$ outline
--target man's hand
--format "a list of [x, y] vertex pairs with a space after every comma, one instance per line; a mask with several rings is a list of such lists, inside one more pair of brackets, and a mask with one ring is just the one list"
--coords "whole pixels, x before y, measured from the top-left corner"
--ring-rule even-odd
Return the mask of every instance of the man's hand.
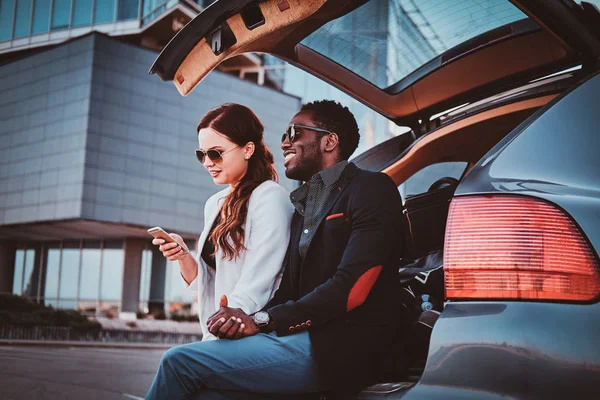
[[251, 317], [244, 313], [241, 309], [229, 308], [228, 305], [226, 296], [222, 296], [220, 300], [220, 309], [208, 319], [207, 323], [209, 332], [218, 337], [224, 339], [239, 339], [243, 337], [255, 335], [255, 334], [259, 333], [259, 329], [253, 321]]

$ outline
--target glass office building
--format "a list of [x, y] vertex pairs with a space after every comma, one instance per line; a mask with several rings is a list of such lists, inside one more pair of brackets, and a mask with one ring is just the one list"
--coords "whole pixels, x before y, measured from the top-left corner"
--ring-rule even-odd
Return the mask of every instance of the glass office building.
[[[298, 98], [273, 89], [281, 86], [263, 73], [253, 76], [213, 71], [190, 96], [182, 97], [170, 82], [164, 82], [146, 73], [164, 44], [210, 1], [108, 0], [0, 0], [0, 292], [13, 292], [59, 308], [77, 309], [90, 315], [132, 317], [139, 311], [158, 313], [191, 308], [195, 301], [183, 286], [176, 263], [169, 263], [152, 243], [145, 229], [157, 225], [183, 236], [192, 250], [203, 225], [203, 204], [209, 196], [219, 190], [192, 153], [197, 146], [195, 128], [201, 116], [212, 107], [231, 100], [252, 107], [265, 125], [265, 141], [274, 151], [281, 178], [283, 157], [278, 150], [281, 131], [301, 104]], [[239, 59], [240, 65], [260, 72], [264, 59], [253, 54]], [[284, 177], [281, 184], [292, 186]], [[235, 58], [227, 66], [235, 66]]]
[[[50, 33], [56, 31], [112, 24], [121, 24], [116, 26], [117, 29], [130, 30], [135, 26], [139, 27], [153, 22], [164, 13], [176, 7], [187, 8], [192, 16], [203, 8], [200, 7], [211, 2], [205, 1], [153, 0], [13, 0], [0, 0], [0, 42], [19, 39], [25, 37]], [[136, 23], [124, 24], [129, 21], [135, 21]]]

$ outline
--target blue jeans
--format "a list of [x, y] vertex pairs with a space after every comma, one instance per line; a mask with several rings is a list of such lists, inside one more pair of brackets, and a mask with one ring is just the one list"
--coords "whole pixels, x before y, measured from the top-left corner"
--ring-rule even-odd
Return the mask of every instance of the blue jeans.
[[215, 340], [184, 345], [171, 348], [163, 356], [156, 376], [145, 399], [257, 399], [280, 395], [284, 398], [288, 394], [313, 393], [325, 390], [318, 380], [308, 332], [304, 332], [278, 338], [275, 333], [257, 335], [237, 340]]

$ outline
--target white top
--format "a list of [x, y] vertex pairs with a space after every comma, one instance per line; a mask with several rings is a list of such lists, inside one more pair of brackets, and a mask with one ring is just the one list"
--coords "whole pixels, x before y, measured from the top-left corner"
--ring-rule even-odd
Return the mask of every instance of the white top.
[[228, 307], [241, 308], [245, 313], [250, 314], [262, 309], [273, 296], [280, 283], [283, 272], [283, 262], [289, 242], [291, 220], [294, 210], [287, 190], [274, 181], [265, 181], [254, 190], [250, 197], [245, 225], [245, 250], [241, 251], [239, 257], [229, 260], [223, 258], [222, 251], [218, 250], [215, 256], [216, 270], [207, 266], [201, 256], [204, 244], [226, 196], [230, 192], [230, 188], [225, 189], [210, 197], [205, 205], [204, 220], [204, 227], [199, 239], [197, 251], [198, 275], [189, 285], [183, 281], [187, 287], [193, 294], [198, 296], [199, 308], [199, 318], [204, 340], [217, 339], [208, 332], [206, 320], [218, 310], [221, 296], [226, 295], [228, 299]]

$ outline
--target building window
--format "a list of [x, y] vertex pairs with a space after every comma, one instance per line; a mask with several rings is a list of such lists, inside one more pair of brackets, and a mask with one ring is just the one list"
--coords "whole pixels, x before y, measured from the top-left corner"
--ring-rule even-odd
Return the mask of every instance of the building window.
[[142, 257], [141, 273], [140, 284], [140, 300], [139, 309], [144, 313], [149, 313], [148, 303], [150, 299], [150, 289], [152, 270], [152, 251], [148, 247], [142, 251]]
[[[121, 304], [121, 295], [123, 284], [124, 254], [122, 241], [76, 241], [57, 244], [28, 246], [17, 250], [15, 258], [15, 274], [13, 284], [13, 293], [39, 299], [39, 301], [58, 308], [75, 309], [93, 315], [117, 315]], [[40, 250], [47, 248], [42, 258]], [[43, 260], [43, 270], [39, 271]]]
[[19, 0], [17, 3], [15, 25], [14, 34], [14, 38], [18, 38], [28, 36], [30, 35], [31, 25], [32, 0]]
[[24, 295], [34, 297], [38, 297], [38, 290], [40, 273], [39, 268], [35, 268], [36, 256], [39, 250], [25, 246], [25, 248], [17, 250], [15, 260], [15, 273], [13, 283], [13, 294]]
[[77, 297], [79, 281], [80, 259], [80, 246], [79, 242], [71, 242], [63, 245], [60, 269], [59, 294], [59, 298], [58, 307], [62, 308], [75, 309]]
[[51, 26], [52, 30], [57, 30], [69, 28], [69, 24], [71, 11], [71, 0], [54, 0], [53, 6], [52, 17], [52, 22]]
[[94, 24], [110, 23], [114, 22], [115, 14], [115, 0], [105, 0], [101, 1], [96, 1], [94, 11]]
[[117, 19], [120, 21], [125, 20], [137, 19], [138, 17], [139, 4], [139, 0], [119, 0], [118, 9]]
[[[165, 296], [166, 308], [169, 314], [176, 312], [187, 314], [189, 315], [194, 298], [185, 285], [181, 275], [178, 261], [170, 261], [166, 260], [166, 277]], [[188, 248], [192, 249], [195, 243], [187, 242]], [[195, 256], [194, 251], [191, 255]]]
[[[44, 304], [63, 309], [75, 309], [89, 315], [117, 317], [121, 307], [123, 286], [125, 253], [122, 240], [108, 241], [75, 241], [43, 244], [37, 243], [30, 243], [19, 246], [15, 256], [15, 270], [12, 293], [27, 296]], [[141, 255], [141, 269], [139, 299], [139, 310], [145, 313], [154, 313], [151, 307], [159, 305], [161, 312], [184, 314], [196, 313], [194, 296], [190, 294], [183, 283], [177, 262], [169, 262], [161, 256], [159, 261], [163, 261], [167, 264], [157, 265], [159, 270], [155, 272], [155, 285], [164, 285], [164, 296], [160, 286], [154, 287], [156, 298], [151, 298], [153, 273], [153, 245], [147, 244]], [[189, 248], [193, 247], [195, 243], [188, 243]], [[166, 275], [162, 277], [164, 267]]]
[[46, 305], [58, 306], [60, 272], [61, 256], [61, 250], [59, 246], [49, 246], [46, 258], [46, 268], [45, 275], [46, 273], [44, 296]]
[[93, 0], [74, 0], [73, 18], [71, 26], [73, 27], [90, 26], [92, 19], [92, 6]]
[[33, 25], [32, 30], [32, 34], [45, 33], [49, 31], [50, 19], [50, 1], [35, 1], [34, 6]]
[[33, 297], [37, 295], [37, 285], [35, 284], [37, 280], [35, 276], [35, 270], [34, 264], [36, 252], [34, 249], [27, 249], [25, 252], [25, 257], [24, 270], [23, 281], [22, 294]]
[[100, 287], [100, 312], [104, 315], [118, 316], [119, 308], [121, 300], [122, 287], [123, 283], [124, 253], [122, 246], [122, 242], [105, 242], [102, 255]]
[[15, 0], [0, 0], [0, 41], [10, 40], [12, 36]]
[[168, 303], [175, 303], [190, 302], [191, 296], [185, 288], [184, 283], [181, 277], [179, 265], [178, 261], [167, 261], [166, 271], [167, 279], [167, 284], [165, 292], [165, 298]]
[[24, 265], [24, 261], [25, 251], [21, 249], [16, 251], [15, 260], [14, 276], [13, 285], [13, 293], [18, 295], [22, 294], [23, 290], [23, 283]]
[[101, 250], [101, 241], [86, 241], [83, 246], [81, 260], [81, 267], [80, 282], [77, 308], [81, 311], [91, 314], [96, 314], [98, 306], [98, 300], [100, 280]]
[[143, 4], [143, 15], [146, 16], [151, 12], [158, 8], [158, 7], [162, 6], [167, 2], [164, 0], [145, 0]]
[[147, 0], [143, 2], [142, 19], [142, 25], [145, 25], [153, 21], [170, 7], [174, 6], [179, 2], [176, 0]]

